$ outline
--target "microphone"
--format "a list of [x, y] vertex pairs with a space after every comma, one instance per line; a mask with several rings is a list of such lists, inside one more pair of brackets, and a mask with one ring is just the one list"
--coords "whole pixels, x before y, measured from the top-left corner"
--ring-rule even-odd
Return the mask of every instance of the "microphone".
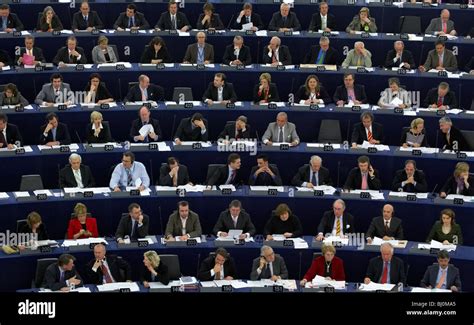
[[60, 176], [60, 165], [58, 162], [57, 166], [58, 176], [58, 189], [61, 189]]
[[152, 159], [149, 160], [150, 166], [150, 186], [154, 185], [155, 183], [153, 181], [153, 168]]
[[174, 133], [176, 118], [176, 114], [174, 114], [173, 119], [173, 121], [171, 131], [171, 141], [174, 141]]
[[258, 131], [259, 130], [255, 130], [257, 141], [257, 142], [261, 142]]
[[432, 198], [435, 198], [435, 192], [439, 184], [436, 184], [434, 188], [433, 187], [433, 191], [430, 193], [430, 197]]
[[118, 81], [119, 87], [118, 86], [119, 93], [119, 97], [122, 101], [123, 99], [121, 85], [121, 80], [119, 77]]
[[422, 43], [421, 52], [420, 50], [419, 65], [421, 66], [423, 61], [422, 60], [424, 48], [424, 43]]
[[349, 137], [350, 133], [350, 123], [351, 123], [349, 119], [348, 122], [347, 129], [346, 138], [349, 143], [351, 140]]
[[440, 133], [439, 129], [436, 133], [435, 146], [435, 148], [438, 148], [438, 145], [439, 131]]
[[202, 253], [198, 253], [197, 262], [196, 274], [199, 274], [199, 265], [201, 254]]
[[228, 24], [226, 29], [229, 30], [230, 30], [230, 26], [233, 21], [233, 19], [235, 15], [235, 13], [234, 13], [231, 18]]
[[159, 206], [158, 209], [159, 209], [159, 213], [160, 225], [162, 236], [164, 237], [165, 235], [163, 227], [163, 222], [162, 217], [161, 206]]
[[257, 61], [256, 63], [257, 65], [261, 63], [259, 61], [260, 57], [260, 40], [257, 40]]
[[338, 185], [335, 187], [339, 188], [340, 180], [340, 166], [341, 162], [339, 161], [338, 160], [337, 173], [337, 183], [336, 185]]
[[81, 144], [83, 143], [77, 131], [78, 130], [74, 130], [76, 136], [79, 141], [78, 143]]

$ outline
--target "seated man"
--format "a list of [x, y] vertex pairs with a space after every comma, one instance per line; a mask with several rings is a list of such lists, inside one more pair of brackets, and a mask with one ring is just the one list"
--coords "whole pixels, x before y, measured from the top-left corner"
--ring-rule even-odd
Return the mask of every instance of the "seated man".
[[66, 124], [59, 122], [59, 119], [56, 113], [51, 112], [46, 115], [46, 124], [42, 125], [40, 129], [41, 133], [39, 141], [39, 144], [44, 145], [50, 146], [63, 145], [69, 145], [71, 142], [71, 140], [68, 128]]
[[207, 186], [222, 185], [228, 185], [230, 184], [235, 185], [239, 185], [243, 182], [243, 178], [240, 171], [241, 165], [241, 160], [240, 156], [236, 153], [231, 153], [228, 157], [227, 161], [227, 165], [216, 168], [213, 174], [209, 178], [207, 182]]
[[262, 64], [271, 64], [272, 66], [283, 65], [291, 65], [292, 59], [290, 52], [287, 46], [281, 44], [281, 39], [277, 36], [272, 37], [268, 46], [264, 48], [263, 53], [263, 57]]
[[380, 248], [381, 255], [373, 258], [369, 262], [369, 263], [364, 281], [365, 284], [372, 282], [383, 284], [396, 284], [400, 283], [405, 284], [406, 282], [405, 266], [403, 260], [397, 257], [393, 256], [394, 250], [393, 246], [387, 242], [381, 245]]
[[334, 15], [328, 13], [329, 7], [327, 2], [321, 2], [319, 5], [319, 12], [313, 14], [311, 20], [308, 30], [310, 31], [317, 32], [321, 30], [325, 32], [331, 32], [332, 30], [336, 30], [336, 19]]
[[458, 128], [454, 127], [452, 121], [449, 117], [445, 116], [445, 117], [440, 118], [439, 123], [439, 131], [438, 131], [441, 136], [441, 140], [439, 145], [442, 150], [469, 151], [470, 147], [466, 140], [464, 136]]
[[304, 61], [305, 64], [317, 64], [336, 65], [338, 64], [339, 56], [338, 51], [332, 47], [330, 47], [330, 41], [328, 37], [322, 36], [319, 41], [319, 45], [313, 45], [310, 50], [310, 52], [306, 54]]
[[392, 183], [392, 191], [398, 191], [414, 193], [422, 193], [427, 192], [427, 184], [424, 172], [421, 170], [416, 169], [416, 162], [413, 160], [407, 160], [405, 163], [405, 168], [397, 171]]
[[138, 83], [130, 88], [127, 95], [124, 100], [124, 102], [130, 102], [151, 101], [164, 101], [164, 91], [163, 87], [150, 83], [150, 78], [143, 74], [138, 77]]
[[77, 271], [74, 264], [75, 257], [69, 254], [63, 254], [58, 257], [57, 262], [50, 265], [45, 270], [43, 283], [41, 287], [55, 291], [61, 291], [66, 292], [70, 290], [71, 286], [82, 286], [83, 282], [81, 277]]
[[281, 32], [292, 31], [298, 31], [301, 29], [301, 25], [295, 13], [290, 11], [290, 5], [286, 3], [282, 3], [280, 6], [280, 11], [274, 13], [270, 21], [268, 28], [269, 31], [277, 31]]
[[396, 68], [415, 69], [416, 65], [411, 51], [405, 49], [404, 41], [394, 41], [394, 48], [388, 52], [386, 58], [384, 66], [389, 69], [392, 68]]
[[448, 9], [443, 9], [441, 12], [440, 17], [431, 19], [430, 23], [426, 29], [424, 34], [431, 34], [441, 36], [447, 35], [447, 34], [455, 36], [457, 34], [454, 26], [454, 22], [450, 18], [450, 13]]
[[[139, 118], [133, 121], [130, 131], [130, 138], [135, 142], [154, 142], [162, 140], [162, 134], [160, 126], [159, 121], [156, 119], [151, 118], [151, 114], [150, 109], [146, 106], [142, 106], [139, 110]], [[140, 131], [147, 125], [151, 126], [150, 127], [145, 135], [142, 135]]]
[[23, 142], [21, 135], [17, 126], [8, 122], [8, 118], [6, 114], [0, 112], [0, 148], [4, 148], [13, 149], [16, 144], [22, 146]]
[[380, 238], [384, 240], [402, 240], [404, 239], [402, 223], [402, 220], [394, 216], [394, 210], [393, 206], [389, 204], [384, 204], [382, 212], [382, 216], [373, 218], [370, 224], [369, 228], [366, 233], [366, 238], [368, 243], [371, 244], [374, 237]]
[[106, 248], [104, 244], [101, 243], [94, 246], [94, 258], [87, 265], [86, 271], [89, 279], [89, 283], [97, 285], [118, 282], [132, 281], [132, 270], [129, 263], [121, 257], [114, 255], [106, 254]]
[[94, 29], [101, 29], [105, 27], [96, 11], [90, 11], [90, 7], [88, 2], [83, 0], [80, 6], [80, 10], [74, 14], [72, 20], [71, 29], [76, 32], [81, 30], [90, 32]]
[[370, 162], [369, 157], [365, 156], [360, 156], [358, 159], [358, 167], [354, 167], [349, 173], [345, 183], [343, 187], [346, 192], [350, 190], [381, 190], [381, 183], [378, 170], [374, 169]]
[[24, 41], [25, 47], [21, 47], [19, 54], [15, 58], [15, 63], [20, 66], [27, 64], [28, 65], [35, 65], [47, 62], [46, 61], [42, 49], [34, 46], [35, 38], [30, 35], [26, 35]]
[[315, 240], [321, 241], [328, 236], [337, 236], [342, 237], [347, 234], [355, 232], [354, 225], [354, 217], [350, 213], [346, 212], [346, 205], [344, 201], [340, 199], [334, 201], [332, 210], [324, 212], [323, 216], [319, 224], [317, 229], [318, 233]]
[[242, 65], [246, 66], [252, 64], [252, 60], [249, 46], [244, 45], [244, 40], [242, 36], [236, 35], [233, 40], [233, 44], [227, 46], [224, 53], [223, 60], [223, 64], [234, 66], [238, 65]]
[[234, 261], [232, 257], [230, 257], [226, 249], [222, 247], [220, 247], [212, 254], [201, 262], [197, 277], [201, 281], [224, 280], [232, 280], [238, 278]]
[[87, 59], [84, 50], [80, 47], [77, 46], [77, 40], [75, 36], [69, 36], [67, 40], [66, 46], [63, 47], [58, 50], [52, 62], [60, 67], [65, 66], [68, 64], [83, 64], [87, 63]]
[[333, 100], [339, 108], [346, 104], [353, 105], [359, 105], [368, 103], [367, 96], [365, 90], [365, 86], [360, 84], [354, 84], [355, 80], [355, 74], [351, 73], [345, 73], [343, 78], [344, 84], [337, 87], [333, 97]]
[[16, 31], [22, 31], [24, 28], [23, 24], [15, 13], [11, 13], [9, 4], [4, 3], [0, 5], [0, 31], [4, 32], [9, 33]]
[[156, 25], [155, 24], [155, 29], [160, 30], [179, 30], [185, 32], [191, 29], [191, 25], [188, 19], [184, 13], [178, 11], [178, 3], [172, 0], [168, 4], [168, 11], [162, 13]]
[[148, 236], [149, 222], [149, 216], [143, 213], [140, 206], [136, 203], [131, 203], [128, 207], [128, 214], [121, 217], [120, 221], [115, 234], [118, 243], [125, 243], [124, 239], [128, 238], [132, 241], [135, 241], [140, 238], [144, 238]]
[[371, 52], [365, 49], [365, 45], [362, 41], [358, 41], [354, 43], [354, 48], [348, 52], [346, 57], [342, 64], [342, 68], [347, 68], [350, 66], [364, 67], [368, 67], [368, 68], [372, 67], [372, 62], [371, 58], [372, 56]]
[[241, 239], [249, 238], [255, 235], [256, 229], [254, 225], [251, 220], [250, 216], [242, 207], [242, 203], [238, 200], [234, 200], [229, 204], [229, 208], [221, 212], [219, 217], [213, 229], [213, 233], [218, 237], [227, 237], [229, 230], [233, 229], [242, 230], [242, 234], [238, 237]]
[[423, 107], [431, 108], [444, 109], [456, 108], [459, 107], [457, 99], [454, 91], [451, 91], [448, 82], [441, 82], [437, 88], [433, 88], [429, 90], [423, 102]]
[[183, 63], [200, 64], [212, 64], [214, 61], [214, 49], [213, 45], [206, 43], [206, 34], [203, 32], [198, 32], [196, 35], [197, 42], [188, 46], [184, 56]]
[[263, 245], [260, 250], [260, 257], [255, 258], [253, 261], [252, 270], [249, 278], [253, 281], [264, 279], [269, 279], [275, 281], [288, 278], [288, 271], [286, 266], [285, 261], [279, 254], [275, 254], [271, 246]]
[[237, 140], [242, 139], [250, 139], [250, 126], [247, 122], [247, 117], [242, 115], [237, 118], [235, 122], [231, 122], [226, 124], [223, 131], [219, 134], [218, 139], [226, 140], [233, 139]]
[[190, 210], [188, 201], [179, 201], [178, 204], [178, 209], [173, 212], [169, 217], [166, 227], [165, 234], [165, 239], [168, 241], [173, 241], [177, 238], [182, 241], [192, 238], [201, 237], [202, 233], [201, 226], [198, 214], [191, 210]]
[[353, 131], [351, 137], [352, 148], [356, 148], [358, 144], [361, 145], [365, 140], [371, 144], [383, 144], [385, 139], [384, 134], [383, 126], [381, 124], [374, 122], [374, 116], [370, 111], [365, 111], [360, 115], [361, 122], [354, 125]]
[[72, 153], [69, 157], [69, 163], [64, 168], [60, 170], [59, 175], [59, 184], [60, 188], [71, 187], [78, 188], [82, 188], [95, 187], [95, 181], [90, 168], [87, 165], [81, 164], [82, 160], [81, 156], [76, 153]]
[[297, 145], [301, 142], [297, 133], [295, 124], [288, 122], [288, 115], [284, 112], [279, 112], [277, 116], [276, 122], [269, 123], [269, 124], [262, 138], [262, 142], [266, 145], [271, 145], [275, 142], [276, 143], [289, 143], [292, 147]]
[[408, 91], [401, 87], [399, 78], [393, 77], [388, 79], [388, 83], [389, 87], [384, 90], [381, 94], [378, 103], [378, 105], [382, 108], [392, 109], [396, 107], [404, 109], [412, 106], [411, 97]]
[[332, 186], [332, 181], [328, 169], [322, 166], [322, 160], [318, 155], [313, 155], [310, 159], [309, 164], [306, 164], [299, 168], [297, 174], [293, 177], [292, 182], [292, 186], [312, 188], [321, 185], [325, 185]]
[[248, 28], [251, 30], [255, 31], [263, 29], [265, 29], [265, 27], [262, 22], [261, 18], [259, 14], [253, 12], [253, 8], [251, 3], [247, 2], [243, 4], [243, 10], [241, 10], [234, 23], [233, 26], [234, 29], [242, 30], [244, 29], [244, 25], [247, 24], [252, 23], [252, 27]]
[[119, 31], [123, 31], [127, 29], [149, 29], [150, 26], [143, 13], [137, 11], [137, 8], [135, 4], [128, 4], [127, 7], [126, 12], [121, 13], [115, 22], [113, 28]]
[[142, 191], [149, 187], [150, 183], [150, 179], [147, 173], [145, 166], [141, 162], [135, 161], [135, 156], [132, 152], [128, 151], [123, 153], [122, 163], [116, 165], [112, 173], [111, 178], [109, 183], [109, 187], [115, 192], [120, 192], [121, 188], [132, 187], [137, 188]]
[[191, 184], [189, 177], [188, 168], [184, 165], [179, 163], [178, 159], [174, 157], [168, 157], [167, 164], [163, 164], [160, 168], [160, 174], [159, 181], [158, 185], [165, 186], [171, 186], [176, 187], [182, 185]]
[[42, 106], [46, 106], [51, 107], [55, 104], [64, 104], [68, 105], [72, 104], [74, 96], [72, 92], [68, 83], [64, 83], [62, 75], [58, 73], [53, 73], [50, 78], [50, 83], [44, 84], [41, 90], [36, 97], [35, 104]]
[[276, 165], [273, 166], [269, 164], [269, 159], [267, 155], [263, 154], [259, 154], [257, 157], [257, 166], [253, 166], [251, 170], [249, 179], [248, 184], [252, 186], [254, 185], [259, 186], [282, 186], [282, 180], [279, 174], [279, 171]]
[[180, 122], [176, 131], [174, 138], [176, 145], [180, 145], [182, 141], [208, 141], [208, 123], [206, 119], [204, 119], [201, 113], [195, 113], [189, 118], [183, 118]]
[[444, 41], [438, 40], [435, 43], [435, 49], [430, 51], [424, 64], [419, 67], [420, 72], [426, 72], [433, 69], [436, 70], [446, 70], [452, 72], [454, 72], [458, 70], [457, 58], [451, 50], [446, 49]]
[[461, 282], [459, 270], [458, 268], [451, 264], [449, 264], [450, 258], [449, 253], [445, 250], [440, 250], [437, 255], [437, 259], [438, 263], [428, 266], [426, 271], [421, 282], [421, 287], [432, 289], [445, 289], [450, 290], [453, 292], [461, 292]]
[[226, 77], [224, 73], [215, 73], [213, 82], [210, 82], [204, 94], [203, 93], [202, 101], [210, 106], [214, 104], [223, 104], [232, 103], [237, 101], [237, 96], [234, 90], [233, 84], [226, 81]]

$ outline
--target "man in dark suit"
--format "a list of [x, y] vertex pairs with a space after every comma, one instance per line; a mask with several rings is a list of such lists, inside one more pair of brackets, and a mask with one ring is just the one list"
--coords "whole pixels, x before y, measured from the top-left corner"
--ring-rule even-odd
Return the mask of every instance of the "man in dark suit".
[[210, 106], [214, 103], [219, 104], [224, 104], [231, 103], [237, 101], [237, 96], [231, 83], [226, 82], [226, 77], [224, 73], [216, 73], [213, 82], [210, 82], [205, 92], [202, 97], [202, 101], [206, 103]]
[[370, 162], [369, 157], [365, 156], [360, 156], [358, 159], [358, 167], [354, 167], [349, 173], [345, 183], [343, 187], [346, 192], [350, 190], [381, 190], [381, 183], [378, 170], [374, 169]]
[[250, 51], [250, 47], [244, 45], [244, 40], [242, 36], [236, 35], [233, 40], [233, 44], [227, 46], [223, 58], [223, 64], [234, 66], [238, 65], [242, 65], [246, 66], [251, 64], [252, 60]]
[[282, 186], [282, 180], [279, 173], [278, 166], [269, 164], [269, 160], [268, 156], [264, 154], [257, 155], [257, 166], [253, 166], [251, 170], [249, 179], [248, 184], [252, 186], [254, 185], [259, 186]]
[[223, 280], [231, 280], [235, 278], [238, 278], [234, 261], [229, 255], [225, 249], [221, 247], [217, 249], [215, 253], [204, 259], [201, 263], [197, 276], [200, 281]]
[[26, 60], [31, 59], [31, 63], [29, 60], [27, 63], [33, 65], [35, 65], [46, 62], [42, 49], [34, 46], [34, 41], [35, 41], [34, 37], [30, 35], [26, 35], [24, 41], [25, 47], [21, 47], [19, 54], [15, 58], [15, 63], [20, 66], [25, 64], [24, 59], [25, 54], [31, 57]]
[[361, 122], [355, 124], [353, 130], [351, 138], [352, 147], [355, 148], [359, 145], [361, 145], [365, 140], [371, 144], [383, 144], [385, 139], [384, 134], [383, 126], [381, 124], [374, 122], [374, 116], [371, 112], [365, 111], [360, 115]]
[[416, 162], [413, 160], [407, 160], [405, 163], [405, 168], [397, 171], [392, 183], [392, 191], [398, 191], [414, 193], [421, 192], [427, 192], [427, 184], [425, 176], [423, 171], [416, 169]]
[[106, 255], [106, 247], [101, 243], [94, 246], [94, 258], [87, 265], [86, 272], [91, 284], [99, 285], [117, 282], [132, 282], [132, 270], [130, 264], [122, 258], [115, 255]]
[[213, 229], [213, 233], [219, 237], [227, 237], [229, 230], [234, 229], [242, 230], [242, 233], [239, 237], [239, 239], [243, 239], [252, 237], [256, 233], [256, 229], [254, 225], [251, 220], [250, 215], [243, 209], [240, 200], [234, 200], [229, 204], [229, 208], [221, 212], [219, 217]]
[[229, 185], [227, 184], [237, 185], [241, 184], [243, 179], [240, 171], [241, 165], [241, 158], [237, 153], [233, 153], [228, 156], [227, 165], [216, 168], [214, 172], [207, 181], [207, 185], [212, 186], [217, 185]]
[[350, 213], [346, 212], [346, 205], [344, 201], [340, 199], [334, 201], [333, 205], [333, 209], [324, 213], [322, 218], [319, 224], [317, 229], [318, 233], [315, 240], [321, 241], [327, 236], [339, 236], [341, 237], [347, 234], [355, 232], [354, 223], [354, 217]]
[[312, 46], [309, 53], [307, 53], [304, 59], [304, 64], [317, 64], [338, 65], [338, 54], [337, 50], [330, 46], [330, 41], [328, 37], [322, 36], [319, 41], [319, 46], [317, 45]]
[[252, 23], [253, 26], [249, 29], [255, 31], [262, 29], [266, 29], [263, 23], [259, 14], [253, 12], [252, 4], [247, 2], [243, 6], [243, 8], [237, 17], [233, 25], [233, 29], [243, 30], [244, 26], [243, 25], [247, 24]]
[[191, 25], [188, 19], [184, 13], [178, 11], [178, 4], [173, 0], [168, 3], [168, 11], [162, 13], [156, 25], [155, 24], [155, 29], [160, 30], [179, 30], [185, 32], [191, 29]]
[[10, 8], [8, 4], [5, 3], [0, 5], [0, 31], [7, 32], [5, 33], [10, 33], [16, 31], [21, 31], [25, 28], [24, 27], [22, 23], [16, 14], [10, 12]]
[[384, 284], [391, 284], [406, 283], [406, 278], [404, 262], [400, 258], [393, 256], [394, 250], [392, 245], [388, 242], [382, 244], [380, 247], [381, 255], [373, 258], [370, 260], [364, 281], [365, 284], [372, 282]]
[[87, 63], [87, 59], [84, 52], [82, 48], [77, 46], [77, 40], [75, 36], [69, 36], [67, 40], [67, 46], [63, 47], [59, 49], [54, 58], [53, 63], [61, 67], [67, 64], [83, 64]]
[[50, 146], [61, 145], [69, 145], [71, 142], [71, 140], [68, 128], [66, 124], [59, 122], [59, 119], [56, 113], [51, 112], [46, 115], [46, 124], [42, 125], [40, 129], [41, 133], [40, 137], [39, 144], [44, 145]]
[[432, 108], [443, 109], [458, 108], [458, 102], [454, 91], [451, 91], [448, 82], [441, 82], [437, 88], [433, 88], [429, 90], [423, 102], [423, 107]]
[[128, 4], [127, 7], [126, 12], [121, 13], [115, 22], [113, 28], [119, 31], [123, 31], [127, 29], [149, 29], [150, 26], [143, 13], [138, 12], [135, 4]]
[[76, 32], [81, 30], [90, 31], [94, 29], [103, 29], [104, 25], [96, 11], [90, 11], [90, 7], [87, 1], [83, 1], [80, 7], [80, 11], [76, 12], [73, 16], [72, 23], [72, 30]]
[[174, 138], [176, 144], [180, 145], [182, 141], [208, 141], [208, 123], [206, 119], [204, 119], [201, 113], [195, 113], [189, 118], [183, 118], [180, 122], [176, 131]]
[[440, 135], [441, 141], [439, 146], [444, 150], [465, 151], [470, 151], [470, 148], [464, 136], [459, 129], [453, 126], [452, 121], [449, 117], [445, 116], [445, 117], [440, 118], [439, 123], [439, 131], [438, 131]]
[[336, 19], [334, 15], [328, 13], [329, 7], [327, 2], [321, 2], [319, 6], [319, 12], [313, 14], [311, 20], [308, 30], [311, 31], [316, 32], [320, 30], [327, 32], [329, 32], [336, 29]]
[[272, 37], [268, 46], [264, 48], [263, 53], [263, 57], [262, 64], [271, 64], [272, 66], [285, 65], [291, 65], [292, 59], [290, 52], [287, 46], [281, 44], [280, 38], [275, 36], [276, 37]]
[[212, 64], [214, 61], [214, 49], [213, 45], [206, 43], [206, 34], [203, 32], [198, 32], [196, 35], [197, 42], [188, 46], [184, 56], [183, 63], [200, 64]]
[[128, 214], [122, 216], [116, 231], [115, 236], [118, 243], [124, 243], [124, 239], [128, 237], [132, 241], [148, 236], [149, 221], [149, 217], [145, 214], [143, 214], [140, 206], [136, 203], [131, 203], [128, 208]]
[[176, 157], [168, 157], [167, 164], [163, 164], [160, 168], [160, 174], [159, 181], [158, 185], [165, 186], [172, 186], [176, 187], [181, 185], [185, 185], [190, 183], [189, 175], [187, 166], [180, 164]]
[[268, 31], [277, 31], [281, 32], [290, 31], [298, 31], [301, 29], [301, 25], [295, 13], [290, 11], [290, 5], [286, 3], [282, 3], [280, 6], [280, 11], [274, 13], [271, 20], [269, 24]]
[[226, 124], [223, 131], [219, 134], [218, 139], [226, 140], [233, 139], [239, 140], [240, 139], [250, 139], [251, 134], [250, 130], [251, 130], [250, 126], [247, 122], [247, 117], [242, 115], [237, 118], [235, 122], [231, 122]]
[[338, 86], [334, 94], [333, 99], [337, 106], [340, 107], [351, 102], [355, 105], [359, 105], [367, 103], [368, 101], [364, 86], [359, 84], [354, 84], [355, 80], [355, 75], [352, 73], [344, 73], [344, 85]]
[[0, 112], [0, 148], [4, 148], [13, 149], [15, 144], [18, 142], [21, 146], [23, 142], [21, 135], [17, 126], [8, 122], [8, 118], [6, 114]]
[[384, 67], [389, 68], [396, 68], [415, 69], [416, 65], [411, 51], [405, 49], [404, 41], [394, 41], [394, 49], [390, 50], [387, 54]]
[[[130, 131], [130, 138], [135, 142], [152, 142], [161, 141], [162, 137], [162, 134], [160, 126], [159, 121], [156, 119], [151, 118], [151, 114], [150, 109], [146, 106], [142, 106], [139, 110], [139, 118], [133, 121]], [[140, 131], [145, 125], [149, 125], [153, 129], [148, 129], [147, 133], [143, 135]]]
[[54, 291], [69, 291], [71, 285], [78, 286], [82, 286], [83, 282], [81, 277], [77, 271], [74, 265], [75, 258], [71, 255], [67, 254], [63, 254], [59, 256], [59, 257], [57, 262], [52, 264], [47, 267], [44, 276], [42, 287]]
[[322, 160], [319, 156], [315, 155], [310, 158], [309, 164], [306, 164], [299, 168], [297, 174], [293, 177], [292, 182], [292, 186], [312, 188], [316, 186], [325, 185], [332, 186], [332, 181], [328, 169], [322, 166]]
[[250, 279], [254, 281], [264, 279], [269, 279], [275, 281], [288, 278], [288, 272], [285, 261], [279, 254], [275, 254], [271, 246], [263, 245], [260, 250], [261, 252], [260, 257], [258, 257], [253, 260], [252, 269], [250, 276]]
[[455, 292], [461, 291], [461, 283], [459, 269], [453, 265], [449, 263], [450, 259], [449, 254], [446, 250], [439, 250], [437, 258], [439, 264], [434, 264], [428, 267], [421, 281], [421, 287], [433, 289], [446, 289]]
[[394, 212], [393, 206], [389, 204], [383, 205], [382, 216], [373, 218], [371, 222], [368, 230], [366, 233], [366, 237], [368, 244], [372, 243], [373, 238], [376, 237], [380, 238], [384, 240], [403, 240], [404, 238], [402, 223], [402, 220], [398, 218], [393, 216]]
[[60, 170], [59, 175], [59, 184], [60, 188], [71, 187], [77, 187], [82, 188], [95, 187], [95, 181], [89, 166], [81, 164], [82, 159], [81, 156], [76, 153], [72, 153], [69, 158], [69, 163], [64, 168]]
[[164, 101], [164, 91], [163, 87], [150, 83], [150, 78], [146, 75], [140, 75], [138, 79], [138, 83], [130, 88], [123, 102], [155, 101], [156, 102], [160, 101]]
[[171, 241], [175, 240], [175, 237], [179, 237], [180, 241], [185, 241], [191, 238], [200, 237], [202, 234], [202, 230], [198, 214], [191, 210], [190, 210], [188, 201], [179, 201], [178, 204], [178, 209], [173, 212], [169, 217], [166, 227], [165, 233], [165, 237], [167, 241]]

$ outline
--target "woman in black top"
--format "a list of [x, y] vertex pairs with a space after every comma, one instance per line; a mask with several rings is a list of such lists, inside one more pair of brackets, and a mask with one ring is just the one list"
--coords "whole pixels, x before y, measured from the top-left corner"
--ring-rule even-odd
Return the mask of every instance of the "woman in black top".
[[110, 129], [109, 124], [103, 121], [103, 117], [101, 113], [96, 111], [93, 111], [90, 116], [91, 123], [88, 124], [86, 128], [86, 139], [87, 143], [103, 143], [112, 142], [113, 140], [111, 136], [111, 132]]
[[259, 78], [259, 84], [255, 85], [253, 95], [253, 100], [255, 104], [264, 104], [272, 102], [278, 102], [280, 101], [278, 92], [277, 88], [275, 84], [271, 83], [271, 75], [268, 73], [262, 73]]
[[148, 251], [144, 253], [143, 265], [141, 275], [141, 280], [146, 288], [150, 287], [149, 286], [149, 282], [160, 282], [166, 286], [169, 282], [168, 267], [160, 261], [159, 255], [154, 251]]
[[450, 194], [457, 194], [467, 196], [474, 196], [474, 178], [470, 176], [469, 169], [469, 165], [464, 162], [460, 162], [456, 164], [453, 176], [450, 176], [440, 191], [440, 197], [443, 198]]
[[225, 29], [224, 25], [221, 20], [219, 14], [214, 13], [214, 6], [210, 3], [205, 3], [203, 7], [203, 13], [201, 13], [199, 17], [196, 26], [197, 24], [197, 29], [212, 29], [221, 30]]
[[101, 82], [101, 78], [100, 74], [96, 73], [92, 73], [89, 78], [89, 81], [85, 88], [85, 92], [87, 92], [86, 99], [85, 97], [84, 103], [92, 103], [103, 104], [113, 102], [114, 100], [113, 96], [110, 93], [103, 82]]
[[48, 239], [48, 235], [46, 231], [45, 227], [42, 221], [40, 214], [36, 212], [31, 212], [27, 217], [26, 224], [25, 224], [20, 228], [18, 232], [20, 233], [29, 234], [36, 234], [37, 236], [37, 240], [46, 240]]
[[11, 83], [10, 83], [5, 86], [4, 90], [0, 95], [0, 106], [9, 105], [20, 105], [24, 106], [28, 105], [28, 101], [24, 98], [18, 90], [15, 84]]
[[264, 235], [266, 238], [266, 240], [273, 240], [272, 234], [283, 234], [285, 238], [294, 238], [299, 237], [303, 235], [303, 231], [301, 223], [298, 217], [292, 213], [288, 205], [284, 204], [279, 204], [275, 210], [271, 217], [266, 224], [264, 230]]
[[54, 10], [51, 6], [47, 6], [43, 11], [42, 15], [38, 21], [36, 29], [37, 32], [45, 32], [60, 31], [64, 28], [61, 22], [59, 17], [56, 14]]
[[295, 103], [306, 104], [306, 105], [315, 104], [327, 104], [331, 102], [331, 98], [325, 89], [320, 83], [319, 78], [315, 75], [309, 75], [306, 80], [305, 84], [300, 87], [295, 97]]
[[440, 220], [435, 223], [432, 228], [427, 238], [426, 242], [431, 242], [431, 240], [435, 240], [440, 242], [444, 244], [448, 244], [463, 245], [463, 238], [461, 229], [460, 225], [455, 222], [455, 214], [453, 210], [449, 209], [443, 209], [440, 214]]
[[172, 59], [167, 49], [166, 45], [164, 41], [161, 37], [157, 36], [152, 39], [142, 54], [140, 61], [142, 63], [154, 64], [165, 63], [171, 63]]
[[401, 141], [401, 145], [405, 148], [410, 147], [429, 147], [424, 127], [424, 120], [421, 118], [417, 118], [412, 121], [408, 130], [404, 129], [402, 133]]

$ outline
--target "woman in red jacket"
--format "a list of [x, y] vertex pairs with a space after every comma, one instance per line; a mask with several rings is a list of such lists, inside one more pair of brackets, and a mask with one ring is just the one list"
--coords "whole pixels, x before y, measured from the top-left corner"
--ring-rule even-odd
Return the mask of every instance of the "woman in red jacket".
[[335, 256], [336, 251], [333, 245], [323, 245], [322, 250], [322, 255], [314, 259], [309, 269], [300, 283], [302, 287], [303, 286], [310, 281], [317, 275], [324, 277], [328, 280], [332, 280], [341, 281], [345, 280], [345, 274], [344, 269], [343, 260]]
[[68, 239], [76, 239], [94, 237], [98, 237], [98, 232], [96, 219], [91, 217], [87, 216], [87, 207], [81, 203], [77, 203], [74, 209], [74, 217], [70, 220], [68, 228], [67, 235]]

